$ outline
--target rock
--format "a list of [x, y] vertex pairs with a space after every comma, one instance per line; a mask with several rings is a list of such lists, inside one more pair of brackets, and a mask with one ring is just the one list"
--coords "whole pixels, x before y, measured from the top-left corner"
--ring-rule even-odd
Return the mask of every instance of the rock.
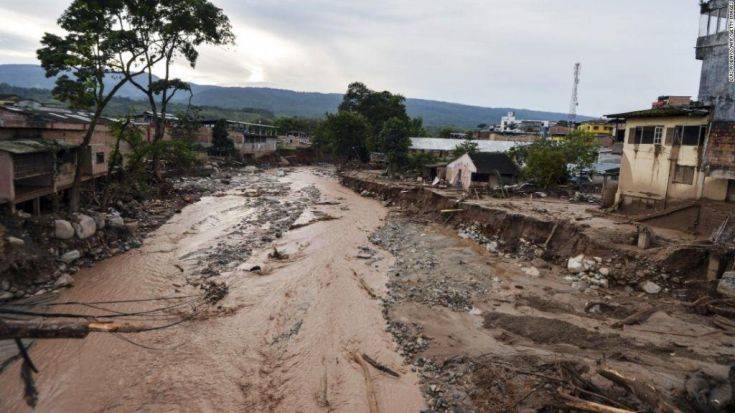
[[60, 260], [66, 264], [70, 264], [75, 261], [81, 257], [81, 253], [77, 250], [72, 250], [67, 252], [60, 257]]
[[8, 301], [14, 298], [14, 294], [11, 292], [0, 292], [0, 301]]
[[531, 261], [531, 265], [538, 268], [546, 269], [550, 268], [550, 266], [548, 262], [540, 258], [535, 258]]
[[724, 273], [718, 284], [717, 289], [718, 293], [728, 297], [735, 297], [735, 271], [729, 271]]
[[570, 272], [575, 273], [579, 273], [584, 271], [584, 262], [585, 256], [582, 254], [568, 259], [567, 268]]
[[545, 198], [549, 195], [544, 192], [536, 192], [535, 191], [534, 196], [541, 198]]
[[119, 215], [112, 215], [107, 217], [107, 224], [112, 228], [116, 229], [120, 229], [125, 228], [125, 223], [123, 218]]
[[655, 283], [651, 281], [644, 281], [640, 286], [642, 290], [648, 294], [658, 294], [662, 289], [662, 287]]
[[132, 233], [137, 231], [139, 226], [139, 222], [135, 221], [130, 221], [132, 222], [125, 223], [125, 225], [124, 226]]
[[93, 213], [92, 217], [95, 221], [96, 229], [101, 229], [105, 228], [107, 217], [107, 215], [103, 213]]
[[4, 279], [5, 280], [0, 281], [0, 290], [7, 291], [10, 289], [10, 283], [8, 280]]
[[95, 220], [91, 217], [87, 215], [81, 214], [76, 214], [77, 222], [73, 224], [77, 237], [81, 239], [85, 239], [90, 237], [96, 233], [96, 227]]
[[532, 277], [537, 278], [541, 276], [541, 273], [539, 269], [535, 267], [527, 267], [522, 269], [523, 272]]
[[54, 236], [59, 239], [70, 239], [75, 235], [75, 231], [72, 225], [69, 221], [63, 220], [54, 220]]
[[68, 274], [63, 274], [55, 281], [54, 286], [55, 290], [57, 288], [69, 287], [73, 286], [74, 280], [72, 276]]
[[10, 246], [17, 247], [21, 247], [25, 245], [25, 241], [21, 239], [16, 237], [9, 236], [8, 238], [7, 236], [7, 241]]
[[32, 215], [21, 210], [18, 210], [16, 213], [17, 217], [21, 219], [29, 219], [33, 216]]
[[601, 275], [607, 277], [610, 273], [610, 269], [606, 267], [603, 267], [598, 270], [598, 271]]

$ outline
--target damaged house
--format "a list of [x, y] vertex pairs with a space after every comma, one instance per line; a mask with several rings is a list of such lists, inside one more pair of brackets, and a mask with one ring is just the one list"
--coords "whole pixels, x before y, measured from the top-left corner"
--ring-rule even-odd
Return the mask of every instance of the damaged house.
[[728, 0], [711, 0], [701, 4], [700, 33], [696, 48], [696, 58], [702, 61], [702, 66], [698, 102], [678, 97], [674, 100], [663, 95], [650, 109], [611, 115], [607, 116], [625, 122], [625, 136], [617, 200], [624, 205], [641, 204], [651, 208], [665, 208], [673, 203], [705, 199], [715, 201], [735, 202], [735, 83], [728, 81], [728, 53], [727, 12]]
[[446, 179], [453, 186], [462, 188], [466, 190], [473, 186], [487, 186], [494, 188], [503, 185], [516, 183], [519, 173], [519, 169], [507, 154], [498, 152], [490, 153], [475, 153], [463, 155], [446, 166]]
[[112, 145], [114, 139], [107, 126], [108, 120], [102, 118], [95, 130], [89, 148], [82, 150], [80, 148], [90, 120], [85, 113], [63, 109], [42, 107], [37, 105], [32, 107], [8, 106], [0, 106], [0, 205], [6, 204], [12, 212], [20, 204], [28, 203], [27, 209], [39, 214], [42, 199], [51, 195], [63, 195], [72, 185], [74, 177], [76, 158], [82, 161], [82, 180], [86, 181], [106, 174]]
[[[276, 152], [278, 140], [277, 128], [274, 126], [227, 120], [229, 138], [233, 141], [236, 149], [239, 154], [245, 157], [257, 158], [271, 154]], [[213, 137], [212, 135], [214, 126], [217, 122], [216, 119], [201, 121], [203, 127], [200, 129], [198, 141], [204, 146], [207, 147], [211, 145]]]

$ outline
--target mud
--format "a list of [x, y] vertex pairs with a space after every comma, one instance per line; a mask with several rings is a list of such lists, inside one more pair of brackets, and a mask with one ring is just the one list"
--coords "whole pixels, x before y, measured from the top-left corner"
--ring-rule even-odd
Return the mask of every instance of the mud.
[[[709, 318], [692, 312], [664, 297], [652, 298], [622, 289], [575, 289], [564, 279], [566, 270], [550, 262], [542, 266], [533, 253], [510, 254], [502, 251], [491, 251], [462, 231], [407, 217], [396, 207], [388, 222], [370, 238], [395, 255], [395, 264], [391, 269], [388, 295], [384, 302], [384, 313], [403, 355], [417, 368], [429, 409], [436, 411], [565, 411], [557, 389], [562, 388], [576, 391], [569, 371], [596, 385], [595, 391], [612, 398], [632, 410], [645, 410], [645, 406], [626, 392], [595, 373], [600, 366], [607, 366], [654, 385], [686, 411], [694, 411], [684, 390], [691, 374], [706, 374], [726, 384], [730, 366], [735, 362], [732, 336], [716, 327]], [[658, 306], [662, 309], [640, 325], [611, 328], [614, 323], [648, 305]], [[530, 276], [522, 269], [538, 264], [541, 273], [539, 277]], [[600, 402], [611, 402], [582, 393], [585, 398]]]
[[[382, 294], [385, 288], [387, 267], [392, 261], [388, 254], [379, 251], [380, 260], [368, 266], [356, 257], [360, 247], [369, 244], [367, 236], [379, 226], [386, 210], [376, 201], [365, 199], [339, 185], [330, 169], [301, 167], [279, 177], [275, 171], [236, 175], [227, 189], [186, 207], [144, 241], [143, 247], [79, 270], [75, 287], [61, 294], [60, 301], [94, 301], [200, 295], [200, 286], [212, 282], [227, 284], [227, 294], [214, 305], [184, 302], [170, 312], [158, 313], [158, 321], [179, 313], [194, 315], [190, 321], [168, 329], [135, 335], [94, 334], [84, 340], [56, 340], [37, 342], [30, 353], [40, 372], [36, 377], [40, 396], [37, 411], [368, 411], [374, 401], [381, 411], [419, 411], [424, 407], [417, 377], [396, 353], [392, 337], [387, 333], [379, 302], [366, 293], [363, 284]], [[0, 375], [0, 411], [30, 411], [23, 400], [17, 362]], [[397, 379], [368, 365], [367, 372], [353, 355], [363, 353], [401, 375]], [[288, 230], [301, 216], [321, 213], [336, 217]], [[124, 304], [113, 306], [116, 311], [144, 310], [152, 305]], [[270, 259], [274, 246], [289, 258]]]

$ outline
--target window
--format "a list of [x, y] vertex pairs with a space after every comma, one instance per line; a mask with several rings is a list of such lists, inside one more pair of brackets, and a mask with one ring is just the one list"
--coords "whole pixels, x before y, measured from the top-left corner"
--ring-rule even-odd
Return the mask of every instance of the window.
[[661, 145], [662, 141], [664, 128], [661, 126], [656, 126], [654, 130], [654, 132], [653, 143], [657, 145]]
[[682, 129], [681, 141], [681, 145], [686, 146], [699, 146], [700, 137], [702, 134], [702, 129], [707, 129], [699, 126], [683, 126]]
[[594, 131], [598, 131], [599, 130], [599, 126], [594, 126], [593, 129]]
[[640, 128], [630, 128], [628, 134], [628, 144], [634, 144], [636, 145], [640, 143], [640, 135], [639, 137]]
[[694, 170], [695, 170], [694, 166], [688, 166], [676, 165], [674, 177], [673, 182], [682, 184], [691, 185], [693, 184], [694, 176]]
[[105, 153], [103, 152], [97, 152], [95, 158], [96, 156], [96, 164], [104, 164], [105, 162]]
[[648, 126], [646, 127], [640, 127], [640, 143], [643, 144], [653, 144], [654, 142], [654, 136], [656, 127], [654, 126]]

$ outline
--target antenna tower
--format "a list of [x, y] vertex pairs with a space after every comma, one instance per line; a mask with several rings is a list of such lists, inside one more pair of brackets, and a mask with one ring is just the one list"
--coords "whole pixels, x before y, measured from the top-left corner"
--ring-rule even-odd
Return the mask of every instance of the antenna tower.
[[579, 105], [578, 96], [578, 90], [580, 81], [580, 77], [581, 63], [575, 63], [574, 70], [574, 79], [571, 100], [569, 108], [569, 115], [568, 113], [569, 122], [572, 123], [576, 122], [577, 113], [577, 109]]

